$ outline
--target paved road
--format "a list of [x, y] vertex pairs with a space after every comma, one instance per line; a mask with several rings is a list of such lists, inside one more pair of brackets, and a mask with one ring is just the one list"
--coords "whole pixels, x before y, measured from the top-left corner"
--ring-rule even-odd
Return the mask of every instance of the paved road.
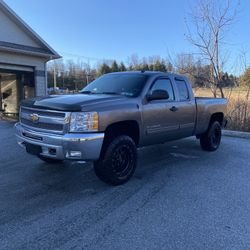
[[139, 151], [139, 164], [135, 175], [130, 182], [123, 186], [117, 187], [111, 187], [99, 181], [94, 175], [91, 164], [69, 163], [62, 165], [46, 165], [34, 157], [28, 155], [16, 145], [14, 136], [13, 125], [5, 122], [0, 123], [0, 249], [113, 249], [245, 249], [250, 249], [250, 140], [225, 137], [220, 149], [214, 153], [201, 152], [198, 141], [192, 138], [157, 146], [149, 147]]

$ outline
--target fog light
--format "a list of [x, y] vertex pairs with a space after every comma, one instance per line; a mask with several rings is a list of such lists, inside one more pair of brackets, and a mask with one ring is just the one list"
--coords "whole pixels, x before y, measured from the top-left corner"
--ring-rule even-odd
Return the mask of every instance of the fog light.
[[72, 158], [81, 158], [82, 154], [81, 151], [70, 151], [67, 153], [67, 157]]
[[56, 149], [50, 148], [48, 150], [49, 154], [54, 155], [56, 155]]

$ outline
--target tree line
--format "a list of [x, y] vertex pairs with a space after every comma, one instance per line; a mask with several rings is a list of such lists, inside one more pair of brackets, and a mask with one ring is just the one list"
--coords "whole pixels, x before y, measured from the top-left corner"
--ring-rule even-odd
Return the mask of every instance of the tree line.
[[[112, 61], [105, 61], [100, 63], [95, 66], [91, 66], [90, 64], [79, 61], [70, 60], [66, 61], [60, 59], [53, 62], [49, 63], [47, 72], [48, 74], [48, 83], [49, 87], [53, 87], [55, 85], [60, 88], [66, 88], [70, 90], [79, 90], [98, 77], [104, 74], [115, 72], [130, 71], [157, 71], [183, 74], [190, 78], [193, 87], [210, 87], [211, 70], [209, 65], [202, 63], [201, 59], [196, 60], [194, 56], [190, 54], [178, 54], [175, 59], [171, 61], [160, 57], [161, 56], [156, 56], [145, 58], [146, 57], [140, 59], [136, 54], [129, 57], [126, 64], [124, 62]], [[219, 85], [223, 87], [233, 87], [239, 85], [238, 78], [234, 75], [223, 72]]]

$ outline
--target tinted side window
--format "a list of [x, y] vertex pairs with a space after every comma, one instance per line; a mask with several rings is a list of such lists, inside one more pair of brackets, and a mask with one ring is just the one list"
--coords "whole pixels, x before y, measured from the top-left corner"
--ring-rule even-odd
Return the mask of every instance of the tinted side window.
[[156, 81], [151, 89], [151, 94], [152, 92], [152, 91], [157, 90], [165, 90], [167, 91], [169, 95], [169, 99], [167, 100], [172, 101], [174, 100], [174, 95], [172, 85], [170, 79], [159, 79], [157, 80]]
[[184, 80], [180, 80], [176, 79], [176, 81], [175, 79], [176, 85], [178, 89], [180, 97], [180, 100], [183, 101], [189, 100], [189, 92], [185, 81]]

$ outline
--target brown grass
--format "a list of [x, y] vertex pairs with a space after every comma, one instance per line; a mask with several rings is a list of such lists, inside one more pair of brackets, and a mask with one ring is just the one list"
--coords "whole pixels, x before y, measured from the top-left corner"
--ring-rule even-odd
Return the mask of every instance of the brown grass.
[[[230, 129], [235, 130], [246, 131], [250, 132], [250, 100], [246, 98], [247, 92], [248, 91], [240, 88], [234, 88], [232, 89], [226, 89], [224, 90], [225, 96], [228, 100], [228, 103], [226, 117], [228, 121], [228, 125], [227, 128]], [[213, 97], [212, 93], [210, 89], [199, 88], [195, 88], [197, 89], [194, 89], [195, 96], [212, 97]]]

